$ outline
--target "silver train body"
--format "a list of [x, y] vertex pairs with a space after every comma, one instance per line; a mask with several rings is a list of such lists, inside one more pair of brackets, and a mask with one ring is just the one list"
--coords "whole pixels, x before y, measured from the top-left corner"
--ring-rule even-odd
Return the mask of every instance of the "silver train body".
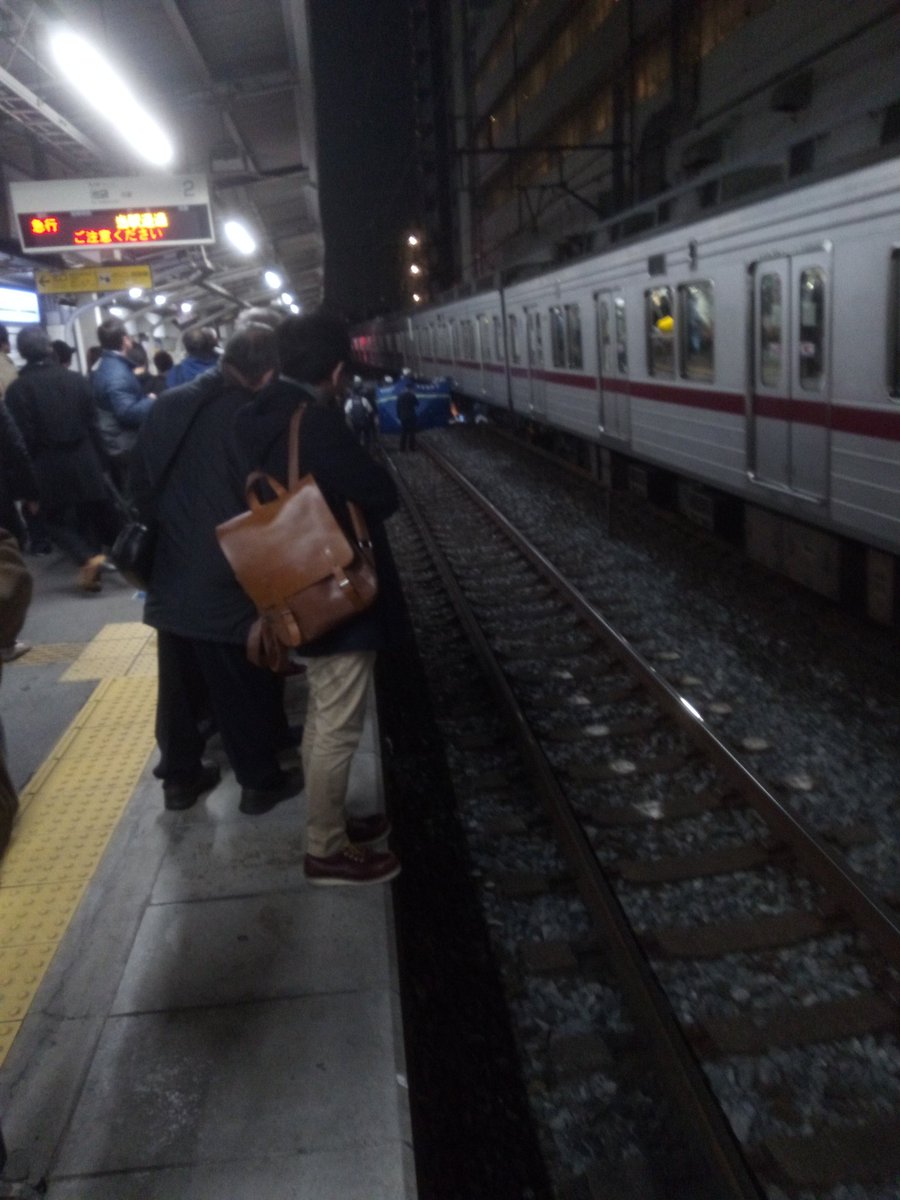
[[[389, 371], [404, 362], [425, 375], [451, 375], [458, 393], [586, 441], [599, 468], [614, 458], [672, 473], [685, 491], [735, 497], [744, 503], [747, 549], [766, 564], [836, 598], [848, 570], [863, 573], [869, 615], [891, 621], [896, 613], [897, 556], [900, 552], [900, 160], [891, 160], [636, 240], [521, 282], [371, 323], [355, 337], [356, 354], [371, 365]], [[848, 561], [846, 539], [860, 548]]]

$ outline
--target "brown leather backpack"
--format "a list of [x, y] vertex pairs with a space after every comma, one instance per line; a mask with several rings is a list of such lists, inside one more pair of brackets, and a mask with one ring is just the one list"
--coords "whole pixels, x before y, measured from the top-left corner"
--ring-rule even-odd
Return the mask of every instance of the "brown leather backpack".
[[[305, 406], [300, 406], [291, 417], [288, 445], [289, 478], [287, 487], [260, 470], [249, 474], [246, 483], [248, 511], [217, 526], [216, 532], [220, 545], [238, 581], [260, 611], [248, 638], [248, 656], [252, 662], [279, 672], [287, 666], [289, 650], [299, 648], [372, 606], [377, 594], [377, 577], [365, 516], [356, 504], [347, 502], [354, 533], [352, 542], [338, 523], [311, 473], [299, 479], [299, 432]], [[255, 489], [264, 481], [276, 497], [263, 503]]]

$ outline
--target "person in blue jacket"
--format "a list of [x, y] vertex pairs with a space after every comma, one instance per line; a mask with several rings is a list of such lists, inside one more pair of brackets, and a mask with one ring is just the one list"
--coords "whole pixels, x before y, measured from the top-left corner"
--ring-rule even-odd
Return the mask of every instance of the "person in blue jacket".
[[182, 341], [186, 353], [185, 357], [167, 371], [166, 378], [166, 389], [171, 388], [188, 382], [218, 365], [218, 357], [216, 350], [218, 340], [215, 331], [208, 327], [195, 327], [185, 332]]
[[91, 375], [94, 398], [97, 406], [100, 431], [109, 456], [113, 482], [121, 494], [126, 492], [129, 457], [139, 430], [154, 402], [154, 398], [145, 394], [139, 378], [134, 374], [134, 366], [126, 356], [133, 343], [123, 322], [119, 318], [109, 317], [98, 326], [97, 335], [102, 354]]

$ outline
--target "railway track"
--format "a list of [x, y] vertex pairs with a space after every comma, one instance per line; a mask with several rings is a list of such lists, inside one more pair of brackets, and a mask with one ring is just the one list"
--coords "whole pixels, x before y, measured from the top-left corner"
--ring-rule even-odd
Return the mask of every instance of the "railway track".
[[[564, 867], [538, 848], [533, 869], [507, 870], [508, 855], [481, 867], [493, 903], [553, 895], [574, 883], [590, 917], [591, 935], [552, 929], [518, 949], [522, 975], [572, 978], [583, 966], [595, 973], [598, 952], [627, 998], [630, 1044], [645, 1043], [668, 1096], [668, 1111], [690, 1142], [682, 1172], [697, 1172], [680, 1194], [694, 1198], [831, 1194], [836, 1187], [891, 1189], [900, 1175], [900, 1101], [877, 1068], [879, 1057], [898, 1058], [900, 934], [896, 915], [712, 733], [701, 715], [667, 678], [672, 662], [649, 662], [490, 504], [434, 453], [394, 458], [415, 525], [515, 742], [522, 766], [494, 769], [496, 787], [520, 774], [540, 796], [544, 819], [505, 800], [491, 820], [499, 842], [531, 839], [546, 826], [554, 831]], [[818, 995], [792, 985], [792, 955], [821, 959], [824, 982]], [[817, 1111], [793, 1094], [792, 1080], [815, 1069], [823, 1073], [822, 1103]], [[589, 1029], [563, 1041], [562, 1054], [590, 1069], [594, 1044]], [[741, 980], [754, 973], [771, 978], [769, 1004], [747, 1006], [752, 992]], [[600, 1197], [597, 1171], [582, 1163], [572, 1193]], [[495, 735], [479, 736], [476, 728], [463, 738], [468, 755], [482, 746], [495, 753]], [[419, 599], [423, 620], [441, 601]], [[706, 979], [721, 981], [704, 995]]]

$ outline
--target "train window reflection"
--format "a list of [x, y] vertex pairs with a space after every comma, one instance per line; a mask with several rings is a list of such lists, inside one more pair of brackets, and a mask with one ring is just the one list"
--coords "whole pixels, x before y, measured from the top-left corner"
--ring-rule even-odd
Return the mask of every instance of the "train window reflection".
[[618, 370], [620, 375], [627, 375], [628, 371], [625, 300], [621, 297], [617, 297], [614, 303], [615, 317], [615, 327], [617, 362]]
[[900, 400], [900, 250], [894, 250], [892, 256], [891, 289], [891, 303], [889, 313], [888, 345], [889, 351], [889, 390], [892, 398]]
[[517, 318], [514, 314], [509, 314], [508, 319], [509, 348], [511, 363], [520, 363], [520, 353]]
[[578, 304], [570, 304], [565, 307], [566, 325], [567, 365], [572, 368], [580, 370], [583, 366], [583, 356], [580, 312]]
[[822, 388], [825, 366], [825, 271], [817, 267], [803, 270], [800, 274], [799, 283], [800, 328], [799, 333], [799, 380], [801, 388], [808, 391], [818, 391]]
[[772, 388], [778, 385], [782, 377], [783, 346], [782, 299], [782, 281], [780, 275], [769, 273], [762, 276], [760, 282], [760, 311], [759, 322], [761, 383]]
[[674, 377], [674, 343], [675, 325], [672, 290], [669, 286], [647, 290], [646, 295], [648, 373], [652, 376]]
[[601, 298], [598, 306], [601, 373], [610, 376], [613, 372], [613, 358], [612, 335], [610, 325], [609, 300], [605, 298]]
[[680, 312], [682, 335], [682, 377], [711, 383], [714, 377], [714, 303], [713, 284], [707, 280], [679, 286]]
[[552, 363], [554, 367], [562, 367], [566, 366], [565, 355], [565, 327], [563, 313], [561, 307], [551, 307], [550, 312], [550, 332]]
[[543, 366], [544, 360], [541, 321], [540, 314], [536, 312], [529, 312], [528, 319], [529, 361], [531, 366]]

